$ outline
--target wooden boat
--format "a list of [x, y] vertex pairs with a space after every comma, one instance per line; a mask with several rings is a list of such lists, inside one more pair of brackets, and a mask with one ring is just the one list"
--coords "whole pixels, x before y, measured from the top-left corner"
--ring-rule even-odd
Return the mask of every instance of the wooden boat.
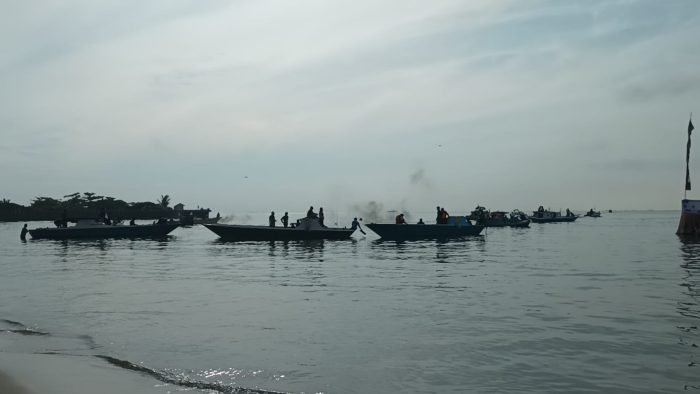
[[299, 220], [291, 227], [275, 227], [252, 225], [203, 224], [203, 225], [224, 240], [239, 241], [299, 240], [306, 240], [329, 239], [334, 240], [349, 239], [354, 230], [345, 228], [336, 228], [322, 227], [317, 218], [305, 218]]
[[475, 210], [471, 212], [469, 219], [474, 221], [478, 224], [487, 227], [529, 227], [530, 221], [526, 215], [519, 210], [515, 210], [509, 214], [503, 211], [488, 211], [485, 207], [477, 206]]
[[555, 211], [545, 210], [541, 205], [536, 212], [534, 210], [533, 215], [528, 218], [534, 223], [543, 223], [566, 222], [572, 222], [576, 220], [579, 216], [572, 213], [567, 209], [567, 215], [562, 216], [560, 211]]
[[43, 228], [29, 229], [28, 232], [33, 239], [94, 239], [117, 238], [153, 238], [164, 237], [178, 227], [179, 224], [162, 223], [158, 224], [138, 225], [110, 225], [98, 222], [94, 220], [79, 220], [74, 226], [51, 228]]
[[465, 216], [450, 216], [447, 224], [380, 224], [374, 223], [365, 225], [368, 227], [383, 239], [390, 240], [406, 240], [429, 239], [457, 238], [462, 237], [479, 235], [485, 226], [479, 225], [473, 225]]
[[599, 211], [595, 211], [592, 209], [591, 209], [583, 215], [586, 217], [590, 217], [597, 218], [601, 217], [601, 213]]

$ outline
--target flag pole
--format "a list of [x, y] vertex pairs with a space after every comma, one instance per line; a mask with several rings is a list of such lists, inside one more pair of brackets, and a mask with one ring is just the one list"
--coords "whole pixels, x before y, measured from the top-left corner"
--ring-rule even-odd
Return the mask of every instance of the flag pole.
[[689, 167], [690, 147], [690, 143], [691, 133], [694, 128], [692, 125], [692, 112], [691, 110], [688, 129], [688, 141], [687, 145], [686, 166], [686, 185], [684, 189], [684, 200], [687, 199], [687, 192], [689, 188], [690, 183], [689, 174]]

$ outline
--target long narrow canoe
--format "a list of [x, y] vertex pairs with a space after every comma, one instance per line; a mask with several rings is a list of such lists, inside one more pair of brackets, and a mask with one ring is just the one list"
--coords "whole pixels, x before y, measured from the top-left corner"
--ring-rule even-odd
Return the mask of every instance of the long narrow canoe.
[[479, 235], [484, 228], [482, 225], [473, 225], [464, 217], [450, 217], [448, 224], [378, 224], [374, 223], [366, 225], [383, 239], [394, 240], [440, 239], [447, 238], [455, 238]]
[[203, 224], [204, 226], [224, 240], [237, 241], [265, 241], [288, 240], [314, 240], [327, 239], [332, 240], [349, 239], [354, 230], [343, 228], [334, 228], [324, 227], [320, 225], [317, 219], [309, 218], [301, 219], [301, 220], [292, 227], [275, 227], [252, 225]]

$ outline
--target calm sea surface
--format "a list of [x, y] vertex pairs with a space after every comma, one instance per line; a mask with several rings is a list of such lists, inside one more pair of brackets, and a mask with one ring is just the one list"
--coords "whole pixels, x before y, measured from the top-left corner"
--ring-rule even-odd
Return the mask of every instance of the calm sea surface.
[[[450, 392], [671, 392], [700, 389], [700, 242], [684, 242], [674, 235], [679, 212], [617, 212], [598, 219], [584, 218], [569, 224], [533, 224], [530, 229], [489, 229], [485, 236], [454, 242], [381, 242], [368, 238], [353, 241], [225, 243], [201, 226], [177, 229], [168, 240], [47, 241], [19, 241], [20, 223], [0, 223], [0, 329], [29, 328], [49, 335], [17, 341], [14, 351], [57, 353], [84, 356], [103, 355], [151, 370], [160, 380], [193, 383], [234, 393], [238, 388], [262, 391], [343, 393]], [[5, 331], [4, 336], [28, 337]]]

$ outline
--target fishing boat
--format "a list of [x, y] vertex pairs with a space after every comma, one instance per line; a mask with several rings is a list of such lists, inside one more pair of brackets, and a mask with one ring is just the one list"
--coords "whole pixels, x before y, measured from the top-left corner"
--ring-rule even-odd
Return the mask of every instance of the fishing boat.
[[462, 237], [479, 235], [485, 226], [481, 225], [474, 225], [464, 216], [450, 216], [448, 220], [447, 224], [381, 224], [373, 223], [365, 225], [368, 227], [383, 239], [388, 240], [406, 240], [429, 239], [457, 238]]
[[471, 213], [469, 217], [470, 220], [474, 220], [478, 224], [487, 227], [529, 227], [530, 220], [525, 214], [518, 210], [514, 210], [509, 214], [503, 211], [488, 211], [485, 207], [477, 206]]
[[601, 217], [601, 215], [600, 211], [595, 211], [592, 209], [591, 209], [585, 213], [584, 216], [586, 217], [590, 217], [597, 218]]
[[64, 227], [27, 229], [32, 239], [95, 239], [118, 238], [155, 238], [164, 237], [178, 227], [180, 224], [160, 223], [141, 225], [117, 225], [107, 224], [94, 220], [77, 220], [75, 225]]
[[255, 225], [204, 224], [203, 225], [224, 240], [239, 241], [264, 241], [287, 240], [314, 240], [327, 239], [334, 240], [349, 239], [354, 230], [345, 228], [332, 228], [322, 226], [317, 218], [304, 218], [299, 220], [290, 227], [275, 227]]
[[560, 211], [555, 211], [545, 210], [541, 205], [536, 212], [534, 210], [533, 215], [528, 218], [534, 223], [544, 223], [567, 222], [574, 222], [579, 216], [574, 214], [568, 209], [566, 215], [562, 215]]

